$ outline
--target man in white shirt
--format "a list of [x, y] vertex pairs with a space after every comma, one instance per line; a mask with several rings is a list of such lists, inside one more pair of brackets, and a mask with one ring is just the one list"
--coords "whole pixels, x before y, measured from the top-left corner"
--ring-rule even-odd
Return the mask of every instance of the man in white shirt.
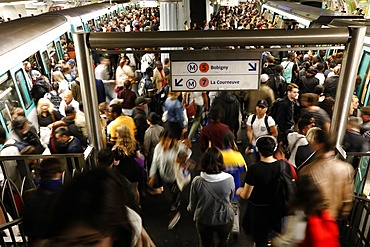
[[253, 114], [248, 117], [247, 122], [247, 134], [250, 144], [255, 145], [256, 139], [261, 136], [266, 135], [271, 135], [277, 138], [278, 134], [276, 125], [274, 119], [271, 117], [266, 115], [266, 113], [268, 108], [268, 104], [266, 100], [262, 99], [257, 102], [256, 111], [257, 114]]
[[63, 97], [63, 101], [60, 102], [59, 113], [60, 111], [61, 115], [66, 116], [65, 110], [67, 106], [72, 106], [76, 112], [77, 114], [80, 110], [79, 109], [79, 102], [76, 101], [73, 97], [72, 91], [68, 90], [66, 92], [65, 90]]

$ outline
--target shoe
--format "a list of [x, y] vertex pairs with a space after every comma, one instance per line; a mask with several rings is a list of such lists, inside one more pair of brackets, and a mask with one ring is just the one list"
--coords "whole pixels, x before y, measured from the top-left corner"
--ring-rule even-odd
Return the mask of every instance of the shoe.
[[191, 142], [196, 142], [197, 139], [194, 137], [192, 139], [191, 137]]
[[169, 222], [168, 227], [169, 230], [173, 229], [178, 222], [181, 216], [181, 215], [178, 211], [171, 219]]

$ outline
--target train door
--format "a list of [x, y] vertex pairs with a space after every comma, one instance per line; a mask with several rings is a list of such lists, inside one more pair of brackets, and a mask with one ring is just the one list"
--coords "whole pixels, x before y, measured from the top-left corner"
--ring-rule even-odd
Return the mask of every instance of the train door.
[[47, 45], [47, 51], [49, 56], [50, 64], [50, 73], [54, 68], [56, 64], [57, 64], [59, 59], [57, 53], [56, 48], [56, 44], [55, 46], [54, 40]]
[[44, 51], [40, 51], [40, 55], [42, 62], [43, 65], [45, 69], [45, 74], [50, 80], [51, 76], [51, 60], [49, 59], [49, 55], [47, 51], [45, 49]]
[[11, 130], [11, 113], [13, 109], [19, 107], [23, 108], [28, 119], [33, 122], [37, 124], [37, 120], [35, 108], [35, 105], [31, 97], [29, 88], [28, 88], [27, 84], [28, 77], [25, 73], [21, 64], [20, 65], [7, 72], [0, 76], [0, 121], [5, 130], [8, 132]]
[[57, 62], [62, 59], [63, 59], [63, 53], [64, 53], [61, 40], [59, 39], [57, 39], [53, 42], [55, 42], [56, 54], [57, 58]]
[[369, 91], [370, 84], [369, 86], [370, 80], [370, 50], [364, 49], [364, 52], [361, 60], [359, 69], [358, 73], [362, 78], [362, 82], [358, 89], [360, 90], [358, 93], [360, 101], [360, 105], [366, 106], [369, 105], [369, 99], [370, 89]]

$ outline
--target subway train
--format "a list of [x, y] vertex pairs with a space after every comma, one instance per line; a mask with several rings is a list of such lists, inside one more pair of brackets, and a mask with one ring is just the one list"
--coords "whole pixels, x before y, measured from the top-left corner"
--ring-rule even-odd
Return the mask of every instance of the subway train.
[[82, 31], [89, 32], [91, 24], [96, 26], [105, 19], [109, 20], [115, 16], [117, 12], [124, 11], [125, 4], [118, 4], [100, 3], [80, 7], [51, 12], [32, 17], [27, 17], [4, 23], [0, 25], [0, 32], [2, 36], [0, 47], [0, 118], [1, 124], [8, 133], [11, 128], [11, 112], [15, 107], [19, 107], [23, 108], [29, 120], [37, 125], [37, 118], [36, 107], [31, 95], [32, 80], [24, 68], [23, 61], [27, 60], [44, 75], [51, 78], [51, 67], [54, 62], [63, 59], [63, 55], [62, 40], [72, 40], [71, 32]]
[[[277, 28], [284, 28], [288, 29], [293, 28], [313, 28], [337, 26], [343, 23], [350, 25], [352, 21], [362, 22], [366, 22], [363, 16], [349, 14], [331, 11], [304, 5], [294, 2], [270, 1], [261, 5], [261, 12], [266, 19], [273, 22]], [[361, 77], [362, 81], [360, 85], [356, 87], [356, 92], [359, 98], [359, 102], [361, 106], [365, 106], [370, 105], [370, 30], [368, 26], [363, 46], [362, 56], [358, 72]], [[327, 50], [327, 55], [334, 51]], [[369, 23], [367, 20], [367, 24], [369, 27]]]

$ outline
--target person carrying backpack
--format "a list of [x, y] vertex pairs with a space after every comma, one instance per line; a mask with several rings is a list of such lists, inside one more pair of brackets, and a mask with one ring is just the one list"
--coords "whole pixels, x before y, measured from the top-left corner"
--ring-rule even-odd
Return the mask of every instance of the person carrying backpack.
[[266, 135], [271, 135], [277, 138], [278, 134], [277, 128], [274, 119], [266, 114], [268, 108], [268, 104], [266, 100], [262, 99], [257, 102], [256, 110], [257, 114], [253, 114], [248, 117], [247, 122], [247, 136], [251, 145], [246, 148], [246, 154], [255, 149], [256, 139], [261, 136]]
[[[268, 135], [259, 137], [256, 141], [256, 145], [261, 158], [260, 162], [249, 167], [245, 177], [245, 181], [244, 186], [237, 189], [236, 195], [247, 201], [247, 207], [244, 218], [242, 220], [242, 226], [246, 234], [251, 234], [257, 247], [263, 247], [267, 246], [268, 238], [271, 231], [280, 232], [280, 221], [287, 211], [286, 204], [293, 196], [295, 192], [295, 186], [293, 177], [289, 165], [284, 161], [275, 159], [272, 154], [278, 149], [278, 144], [275, 137]], [[283, 208], [279, 208], [278, 205], [283, 205]]]

